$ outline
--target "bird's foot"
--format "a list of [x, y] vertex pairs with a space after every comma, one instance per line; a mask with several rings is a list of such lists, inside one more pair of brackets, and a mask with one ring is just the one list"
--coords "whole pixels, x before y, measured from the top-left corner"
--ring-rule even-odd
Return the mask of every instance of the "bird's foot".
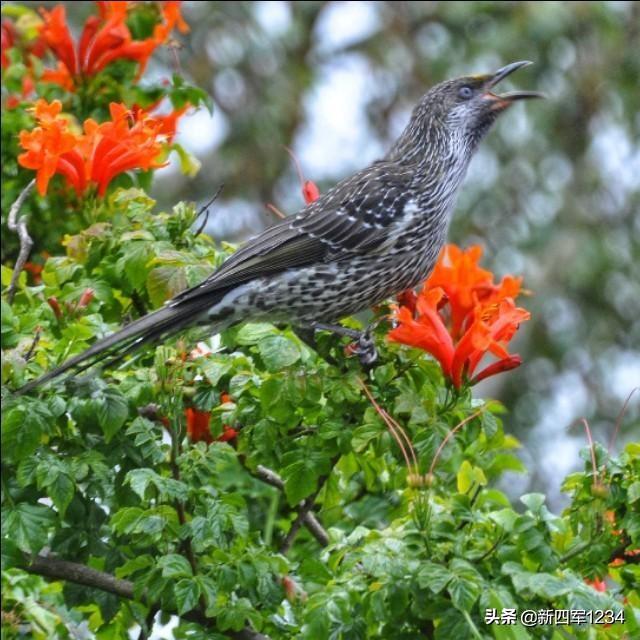
[[373, 331], [379, 322], [373, 323], [361, 331], [341, 326], [314, 322], [311, 327], [317, 331], [327, 331], [351, 338], [355, 341], [348, 346], [349, 354], [358, 356], [360, 362], [363, 367], [369, 367], [377, 361], [378, 356], [373, 337]]
[[363, 367], [368, 367], [374, 364], [378, 358], [378, 354], [370, 327], [367, 327], [360, 335], [357, 340], [353, 353], [358, 356], [360, 362]]

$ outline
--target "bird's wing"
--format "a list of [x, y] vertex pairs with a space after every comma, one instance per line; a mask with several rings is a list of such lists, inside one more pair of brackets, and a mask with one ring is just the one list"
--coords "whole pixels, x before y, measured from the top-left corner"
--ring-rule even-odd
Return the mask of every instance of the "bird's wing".
[[405, 187], [407, 179], [404, 173], [369, 169], [339, 184], [297, 215], [286, 219], [261, 233], [228, 258], [212, 275], [200, 284], [177, 295], [170, 304], [176, 305], [192, 299], [241, 284], [253, 278], [311, 265], [320, 262], [338, 261], [380, 250], [391, 239], [389, 226], [406, 215], [407, 196]]

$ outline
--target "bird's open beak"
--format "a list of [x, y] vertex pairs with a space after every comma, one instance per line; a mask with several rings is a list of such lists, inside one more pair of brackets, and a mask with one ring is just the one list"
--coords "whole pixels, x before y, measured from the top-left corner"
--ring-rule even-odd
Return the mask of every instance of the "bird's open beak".
[[509, 106], [516, 100], [539, 98], [545, 98], [544, 94], [539, 92], [527, 91], [512, 91], [498, 96], [490, 90], [506, 77], [521, 68], [533, 63], [529, 61], [518, 61], [505, 66], [501, 68], [493, 74], [489, 76], [483, 87], [484, 91], [482, 98], [490, 100], [492, 104], [491, 109], [503, 109]]

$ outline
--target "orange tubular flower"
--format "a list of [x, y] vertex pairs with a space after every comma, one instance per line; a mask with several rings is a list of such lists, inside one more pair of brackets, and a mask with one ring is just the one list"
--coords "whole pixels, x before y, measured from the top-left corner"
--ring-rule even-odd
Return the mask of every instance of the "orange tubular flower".
[[[492, 273], [479, 268], [477, 262], [480, 256], [480, 247], [474, 247], [465, 252], [449, 244], [445, 249], [432, 275], [425, 283], [423, 291], [415, 297], [404, 293], [396, 313], [397, 326], [387, 334], [390, 340], [419, 348], [433, 355], [439, 362], [446, 378], [458, 389], [467, 381], [472, 385], [490, 376], [516, 367], [521, 364], [520, 356], [508, 354], [507, 346], [520, 324], [530, 318], [529, 312], [516, 306], [509, 293], [520, 291], [520, 280], [507, 276], [500, 285], [494, 285]], [[482, 359], [488, 352], [499, 359], [474, 375]]]
[[444, 247], [432, 273], [424, 285], [429, 288], [440, 287], [444, 290], [450, 306], [452, 333], [454, 340], [458, 338], [463, 330], [464, 322], [479, 300], [487, 302], [496, 302], [506, 297], [516, 298], [520, 291], [521, 278], [506, 276], [499, 285], [493, 285], [493, 275], [490, 271], [480, 268], [478, 263], [482, 255], [482, 247], [475, 245], [464, 251], [455, 245], [449, 244]]
[[[111, 121], [100, 124], [91, 119], [84, 121], [83, 134], [76, 134], [69, 129], [69, 120], [60, 117], [61, 104], [58, 100], [49, 104], [40, 98], [33, 109], [39, 125], [32, 131], [20, 131], [20, 143], [25, 151], [18, 159], [20, 166], [37, 171], [36, 185], [40, 194], [45, 195], [50, 179], [56, 174], [62, 174], [80, 197], [91, 184], [97, 186], [99, 196], [103, 197], [111, 181], [119, 174], [136, 169], [148, 170], [162, 166], [158, 159], [165, 143], [169, 141], [175, 130], [175, 122], [180, 114], [169, 116], [159, 119], [140, 111], [133, 113], [121, 104], [112, 103], [110, 107]], [[174, 118], [174, 123], [169, 127], [165, 118]]]
[[187, 424], [187, 435], [192, 442], [196, 442], [203, 441], [210, 444], [213, 440], [209, 427], [211, 412], [201, 411], [190, 407], [185, 409], [185, 413]]
[[65, 6], [59, 4], [51, 11], [40, 9], [44, 22], [41, 28], [41, 36], [48, 47], [58, 59], [58, 65], [55, 71], [44, 71], [43, 80], [59, 84], [66, 89], [72, 88], [78, 78], [96, 75], [112, 62], [118, 59], [135, 60], [139, 65], [138, 75], [142, 74], [153, 51], [167, 40], [175, 26], [184, 34], [189, 28], [180, 15], [180, 2], [164, 2], [162, 8], [163, 22], [155, 27], [153, 35], [143, 40], [134, 40], [126, 23], [128, 3], [118, 1], [98, 2], [99, 16], [92, 16], [87, 19], [77, 45], [74, 41], [67, 23]]

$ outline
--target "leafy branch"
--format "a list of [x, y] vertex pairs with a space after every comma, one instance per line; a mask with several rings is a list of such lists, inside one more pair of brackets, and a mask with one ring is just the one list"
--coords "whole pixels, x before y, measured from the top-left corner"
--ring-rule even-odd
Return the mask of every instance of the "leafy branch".
[[[136, 600], [134, 593], [134, 585], [131, 581], [117, 578], [111, 574], [91, 568], [82, 564], [42, 555], [37, 555], [23, 568], [29, 573], [57, 580], [62, 580], [97, 589], [130, 600]], [[198, 611], [193, 611], [180, 616], [185, 619], [202, 625], [212, 630], [216, 629], [216, 618], [208, 618]], [[246, 628], [238, 632], [228, 631], [229, 635], [236, 640], [268, 640], [268, 637], [250, 628]], [[153, 612], [158, 613], [160, 609], [151, 605]]]

